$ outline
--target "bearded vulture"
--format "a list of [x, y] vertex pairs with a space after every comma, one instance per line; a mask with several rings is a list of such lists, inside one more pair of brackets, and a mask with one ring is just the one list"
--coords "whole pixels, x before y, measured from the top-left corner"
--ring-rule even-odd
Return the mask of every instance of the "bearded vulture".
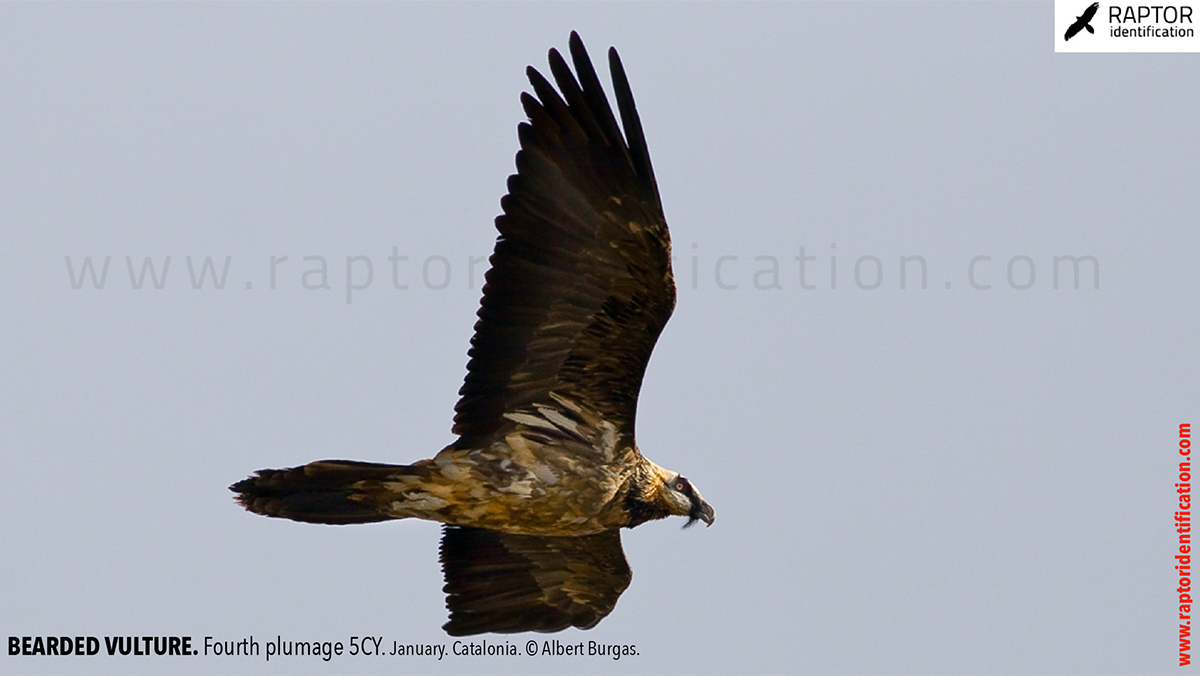
[[610, 612], [632, 577], [621, 547], [619, 530], [676, 514], [711, 525], [715, 512], [689, 480], [646, 459], [635, 444], [635, 415], [639, 390], [651, 352], [676, 303], [669, 236], [641, 124], [621, 61], [613, 48], [608, 55], [623, 134], [581, 40], [573, 31], [569, 43], [575, 74], [556, 49], [548, 53], [556, 88], [533, 67], [526, 69], [534, 94], [520, 97], [529, 121], [518, 126], [520, 147], [495, 224], [499, 234], [490, 263], [452, 431], [458, 439], [432, 457], [403, 466], [328, 459], [293, 468], [262, 470], [230, 487], [240, 504], [256, 514], [322, 524], [350, 524], [416, 517], [445, 524], [441, 551], [451, 635], [592, 628]]

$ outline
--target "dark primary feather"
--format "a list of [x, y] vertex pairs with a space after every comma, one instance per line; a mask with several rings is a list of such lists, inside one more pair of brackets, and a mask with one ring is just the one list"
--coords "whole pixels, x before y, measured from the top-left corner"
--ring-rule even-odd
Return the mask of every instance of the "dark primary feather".
[[520, 149], [496, 225], [499, 235], [486, 279], [466, 376], [454, 419], [459, 448], [481, 448], [513, 424], [502, 416], [533, 404], [553, 404], [550, 392], [570, 398], [632, 436], [638, 394], [650, 353], [675, 304], [675, 287], [671, 271], [669, 235], [644, 138], [629, 85], [615, 50], [609, 53], [624, 137], [581, 40], [572, 32], [570, 50], [578, 80], [556, 49], [548, 55], [557, 90], [533, 68], [527, 70], [535, 96], [521, 97], [530, 122], [519, 125]]
[[606, 531], [595, 535], [559, 537], [517, 535], [469, 527], [446, 526], [443, 534], [441, 554], [450, 619], [443, 627], [450, 635], [461, 636], [486, 632], [511, 633], [527, 631], [554, 632], [570, 627], [590, 629], [612, 611], [619, 597], [631, 582], [632, 574], [622, 551], [619, 531]]

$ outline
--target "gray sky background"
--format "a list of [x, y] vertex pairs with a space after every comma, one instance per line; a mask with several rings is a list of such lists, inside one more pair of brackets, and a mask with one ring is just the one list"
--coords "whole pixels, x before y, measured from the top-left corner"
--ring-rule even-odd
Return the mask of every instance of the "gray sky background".
[[[0, 5], [0, 384], [2, 635], [146, 635], [336, 641], [364, 635], [448, 645], [435, 525], [419, 521], [330, 528], [255, 517], [236, 507], [226, 486], [255, 470], [332, 457], [408, 463], [446, 445], [485, 268], [500, 196], [513, 165], [526, 64], [545, 69], [547, 51], [578, 29], [598, 62], [610, 44], [620, 49], [637, 98], [675, 243], [679, 304], [649, 366], [638, 419], [638, 443], [649, 457], [690, 477], [718, 511], [714, 527], [680, 530], [681, 518], [624, 532], [634, 583], [597, 629], [541, 638], [637, 644], [637, 658], [290, 658], [0, 658], [0, 672], [335, 673], [1177, 673], [1176, 641], [1173, 509], [1176, 426], [1197, 421], [1197, 269], [1200, 157], [1200, 55], [1054, 55], [1051, 2], [758, 4], [25, 3]], [[230, 262], [224, 289], [192, 289], [187, 260]], [[144, 257], [171, 262], [161, 289], [132, 289], [126, 256], [140, 272]], [[71, 287], [87, 257], [111, 260], [103, 289]], [[1079, 290], [1066, 263], [1055, 288], [1054, 257], [1071, 255], [1099, 261], [1099, 289], [1085, 263]], [[347, 298], [347, 256], [371, 260], [372, 284]], [[330, 290], [305, 290], [306, 256], [326, 259]], [[901, 286], [900, 256], [922, 256], [928, 279], [913, 262]], [[364, 287], [367, 263], [354, 261], [350, 279]]]

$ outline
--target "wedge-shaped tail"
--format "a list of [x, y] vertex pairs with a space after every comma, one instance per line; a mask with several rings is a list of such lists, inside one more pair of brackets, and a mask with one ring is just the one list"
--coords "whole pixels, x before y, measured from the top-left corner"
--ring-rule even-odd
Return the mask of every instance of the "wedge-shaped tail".
[[287, 469], [265, 469], [229, 487], [237, 494], [236, 500], [250, 511], [262, 515], [312, 523], [331, 524], [350, 524], [376, 522], [393, 518], [381, 512], [371, 504], [362, 491], [365, 483], [377, 482], [415, 468], [393, 465], [341, 460], [325, 460]]

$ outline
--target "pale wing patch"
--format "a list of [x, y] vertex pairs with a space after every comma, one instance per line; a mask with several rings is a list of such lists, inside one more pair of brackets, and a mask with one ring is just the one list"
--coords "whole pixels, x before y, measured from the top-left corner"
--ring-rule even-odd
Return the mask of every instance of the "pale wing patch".
[[[579, 422], [550, 406], [539, 405], [535, 407], [536, 413], [530, 412], [515, 412], [503, 413], [504, 417], [512, 421], [531, 428], [540, 429], [558, 433], [563, 433], [579, 441], [591, 444], [593, 440], [589, 430], [581, 428]], [[568, 407], [572, 411], [579, 413], [578, 408]], [[554, 398], [561, 400], [560, 396]]]
[[564, 407], [573, 412], [582, 416], [583, 412], [582, 408], [572, 400], [553, 391], [548, 393], [551, 398]]
[[[514, 463], [523, 468], [543, 483], [549, 485], [557, 484], [559, 480], [558, 475], [540, 459], [533, 447], [533, 443], [518, 432], [513, 432], [505, 437], [505, 441], [511, 449]], [[524, 483], [520, 481], [514, 481], [513, 484]], [[500, 490], [509, 490], [507, 487]], [[527, 489], [524, 493], [533, 489]]]
[[439, 454], [434, 460], [442, 475], [448, 479], [455, 482], [460, 482], [469, 477], [470, 473], [468, 470], [457, 464], [452, 456], [448, 454]]
[[600, 421], [601, 435], [599, 447], [606, 459], [611, 462], [615, 455], [618, 441], [617, 428], [611, 423], [604, 420]]
[[515, 422], [529, 426], [534, 427], [551, 430], [558, 430], [554, 423], [541, 417], [525, 413], [503, 413], [504, 417]]
[[537, 463], [538, 459], [533, 450], [528, 440], [519, 432], [514, 432], [507, 435], [504, 440], [512, 452], [512, 459], [518, 466], [527, 467]]
[[549, 485], [557, 484], [560, 478], [555, 474], [551, 468], [544, 464], [538, 463], [529, 468], [532, 473], [541, 481]]
[[393, 501], [392, 505], [392, 509], [397, 512], [403, 512], [411, 510], [430, 512], [446, 507], [449, 503], [447, 500], [424, 493], [416, 493], [411, 495], [405, 496], [407, 500], [401, 501]]
[[552, 423], [560, 429], [569, 432], [581, 440], [587, 440], [581, 433], [576, 422], [564, 416], [558, 411], [552, 408], [539, 406], [538, 410], [546, 420]]
[[600, 454], [606, 463], [613, 463], [618, 455], [621, 436], [616, 425], [569, 397], [556, 392], [549, 392], [548, 396], [555, 402], [556, 406], [536, 404], [533, 410], [505, 413], [504, 417], [530, 429], [545, 430], [559, 433], [570, 439], [582, 442]]
[[514, 481], [504, 486], [498, 487], [498, 490], [505, 493], [510, 493], [526, 497], [530, 497], [533, 493], [533, 489], [529, 482], [525, 481]]

